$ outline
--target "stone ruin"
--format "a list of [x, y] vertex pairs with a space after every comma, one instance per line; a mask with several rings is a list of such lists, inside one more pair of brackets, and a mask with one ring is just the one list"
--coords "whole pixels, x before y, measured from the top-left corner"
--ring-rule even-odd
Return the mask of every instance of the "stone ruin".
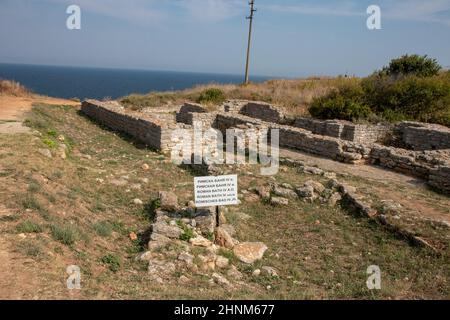
[[305, 118], [298, 118], [289, 121], [279, 108], [268, 103], [242, 100], [230, 100], [212, 111], [200, 104], [186, 103], [176, 109], [176, 117], [160, 108], [152, 113], [135, 112], [126, 109], [116, 102], [103, 102], [92, 100], [82, 102], [82, 112], [97, 121], [115, 130], [124, 132], [151, 147], [168, 153], [178, 141], [172, 138], [172, 134], [175, 129], [192, 129], [195, 123], [201, 123], [204, 129], [213, 128], [224, 132], [228, 129], [238, 128], [269, 129], [280, 129], [280, 147], [302, 151], [339, 161], [354, 164], [372, 164], [423, 179], [431, 186], [444, 193], [450, 194], [450, 129], [442, 126], [412, 122], [404, 122], [394, 125], [381, 125], [357, 124], [336, 120], [327, 121]]

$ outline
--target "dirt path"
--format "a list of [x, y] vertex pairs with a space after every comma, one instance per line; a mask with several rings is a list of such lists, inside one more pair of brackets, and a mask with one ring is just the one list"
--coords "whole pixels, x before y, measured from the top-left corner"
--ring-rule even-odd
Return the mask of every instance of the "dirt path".
[[80, 104], [70, 100], [46, 97], [38, 96], [35, 95], [27, 97], [20, 97], [4, 95], [0, 95], [0, 134], [25, 133], [30, 130], [22, 124], [24, 118], [24, 114], [31, 109], [34, 103], [41, 103], [59, 105], [70, 105], [75, 106]]
[[[296, 160], [301, 160], [311, 166], [317, 166], [324, 170], [339, 173], [344, 173], [370, 181], [374, 181], [395, 186], [388, 188], [372, 186], [371, 193], [378, 196], [381, 199], [392, 200], [400, 204], [411, 212], [415, 212], [424, 217], [436, 221], [445, 221], [450, 224], [450, 211], [447, 210], [450, 208], [450, 199], [443, 196], [436, 199], [427, 197], [426, 192], [428, 192], [425, 181], [399, 173], [384, 169], [376, 166], [366, 165], [357, 165], [347, 164], [320, 157], [291, 150], [281, 149], [280, 156]], [[410, 191], [414, 196], [407, 196], [405, 189]]]
[[296, 160], [300, 160], [311, 166], [316, 165], [322, 169], [327, 171], [340, 172], [344, 172], [362, 178], [376, 180], [382, 182], [388, 182], [390, 181], [398, 183], [406, 184], [409, 186], [425, 186], [424, 182], [418, 179], [399, 173], [387, 170], [379, 167], [367, 165], [358, 165], [348, 164], [321, 157], [308, 154], [302, 152], [284, 149], [280, 149], [280, 157], [284, 157]]

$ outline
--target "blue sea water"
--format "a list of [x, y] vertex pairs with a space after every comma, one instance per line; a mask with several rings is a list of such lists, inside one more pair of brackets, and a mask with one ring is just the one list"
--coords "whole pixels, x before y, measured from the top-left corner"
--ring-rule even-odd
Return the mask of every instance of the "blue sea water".
[[[190, 88], [196, 85], [213, 83], [228, 84], [235, 84], [242, 83], [243, 75], [212, 74], [183, 72], [131, 70], [49, 66], [26, 65], [0, 64], [0, 79], [15, 80], [36, 93], [53, 97], [86, 99], [87, 98], [102, 99], [108, 97], [113, 99], [134, 93], [147, 93], [153, 91], [166, 91]], [[258, 82], [266, 81], [269, 77], [252, 77], [251, 81]]]

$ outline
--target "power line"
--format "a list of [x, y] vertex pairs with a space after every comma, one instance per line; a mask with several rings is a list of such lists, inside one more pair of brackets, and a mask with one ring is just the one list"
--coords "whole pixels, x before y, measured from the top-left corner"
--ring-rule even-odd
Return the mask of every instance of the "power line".
[[254, 14], [257, 10], [254, 8], [254, 4], [255, 0], [250, 0], [249, 4], [250, 6], [250, 15], [245, 18], [249, 20], [249, 32], [248, 39], [247, 56], [246, 60], [245, 79], [244, 84], [248, 84], [249, 82], [249, 72], [250, 52], [251, 44], [252, 30], [252, 26], [253, 22]]

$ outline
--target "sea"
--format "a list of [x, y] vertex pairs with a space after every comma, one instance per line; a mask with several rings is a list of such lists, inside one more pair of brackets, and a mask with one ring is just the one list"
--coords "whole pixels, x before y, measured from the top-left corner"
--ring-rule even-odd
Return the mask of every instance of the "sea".
[[[204, 84], [238, 84], [243, 82], [243, 75], [165, 71], [133, 70], [97, 68], [72, 67], [32, 65], [0, 64], [0, 79], [5, 79], [17, 81], [35, 93], [43, 95], [70, 99], [75, 98], [82, 100], [88, 98], [99, 99], [110, 98], [114, 99], [132, 94], [143, 94], [156, 91], [169, 91], [185, 89]], [[249, 79], [254, 82], [262, 82], [269, 79], [269, 77], [255, 76]]]

